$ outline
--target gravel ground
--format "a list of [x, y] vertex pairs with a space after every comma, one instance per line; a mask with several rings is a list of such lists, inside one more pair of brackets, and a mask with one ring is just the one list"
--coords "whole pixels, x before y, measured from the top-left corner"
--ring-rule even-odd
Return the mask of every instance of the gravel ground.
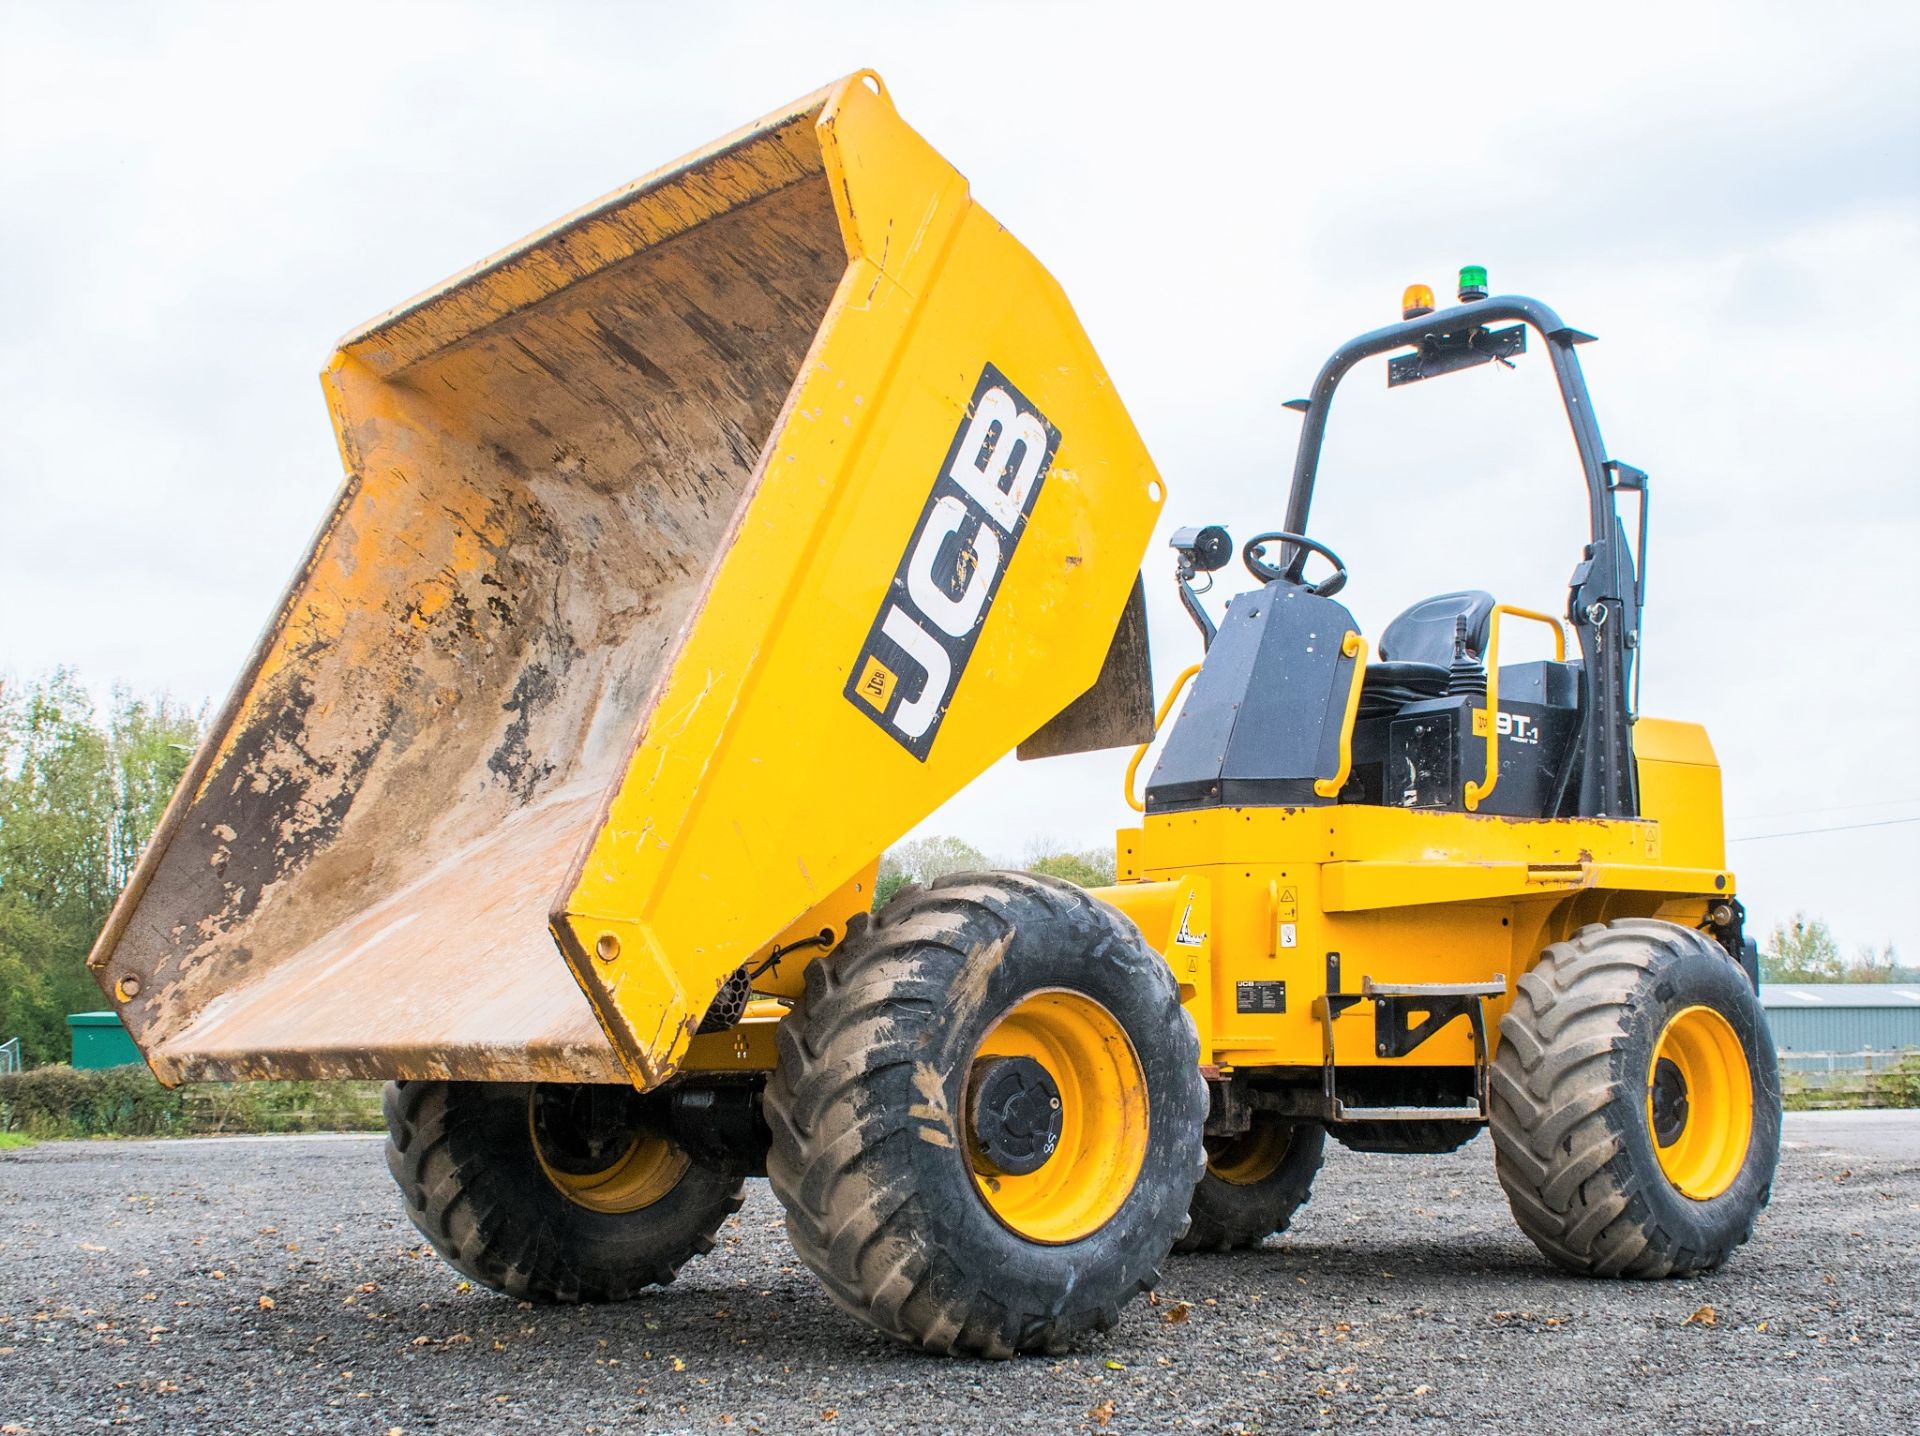
[[353, 1137], [46, 1144], [0, 1154], [0, 1432], [67, 1433], [116, 1424], [185, 1432], [405, 1431], [708, 1432], [1292, 1431], [1361, 1427], [1568, 1433], [1602, 1430], [1919, 1431], [1920, 1114], [1794, 1115], [1774, 1201], [1752, 1244], [1710, 1279], [1650, 1284], [1597, 1283], [1557, 1276], [1510, 1224], [1485, 1138], [1448, 1157], [1394, 1158], [1335, 1151], [1294, 1231], [1253, 1254], [1173, 1260], [1155, 1304], [1136, 1303], [1116, 1331], [1072, 1357], [991, 1364], [930, 1359], [893, 1346], [838, 1314], [786, 1247], [775, 1202], [758, 1181], [718, 1251], [688, 1267], [674, 1286], [622, 1307], [539, 1311], [464, 1285], [414, 1238], [372, 1139]]

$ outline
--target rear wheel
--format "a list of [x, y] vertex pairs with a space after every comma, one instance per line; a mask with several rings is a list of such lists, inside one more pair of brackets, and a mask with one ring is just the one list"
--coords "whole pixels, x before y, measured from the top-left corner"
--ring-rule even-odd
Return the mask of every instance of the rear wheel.
[[594, 1302], [626, 1299], [649, 1286], [669, 1283], [686, 1260], [712, 1249], [716, 1229], [742, 1203], [744, 1167], [697, 1160], [648, 1120], [640, 1096], [623, 1085], [398, 1082], [385, 1089], [388, 1165], [405, 1197], [408, 1216], [444, 1259], [473, 1280], [527, 1301]]
[[1717, 1268], [1749, 1235], [1769, 1196], [1780, 1144], [1780, 1096], [1775, 1051], [1754, 991], [1743, 973], [1719, 946], [1699, 933], [1658, 920], [1632, 919], [1588, 927], [1552, 947], [1518, 985], [1493, 1068], [1492, 1121], [1498, 1172], [1519, 1225], [1559, 1266], [1586, 1274], [1637, 1277], [1685, 1276]]
[[1204, 1166], [1202, 1132], [1207, 1102], [1196, 1035], [1165, 961], [1123, 916], [1072, 885], [1022, 873], [962, 874], [900, 894], [831, 956], [808, 967], [805, 994], [779, 1028], [779, 1065], [765, 1098], [773, 1139], [767, 1167], [794, 1245], [837, 1303], [889, 1335], [926, 1349], [997, 1357], [1062, 1347], [1079, 1333], [1112, 1326], [1121, 1305], [1156, 1282], [1160, 1265], [1186, 1226], [1188, 1201]]
[[1177, 1252], [1226, 1251], [1256, 1246], [1268, 1236], [1285, 1230], [1297, 1210], [1306, 1203], [1324, 1157], [1325, 1129], [1317, 1123], [1294, 1123], [1257, 1113], [1247, 1133], [1206, 1139], [1207, 1171], [1194, 1191], [1190, 1206], [1191, 1223], [1187, 1235], [1174, 1245]]

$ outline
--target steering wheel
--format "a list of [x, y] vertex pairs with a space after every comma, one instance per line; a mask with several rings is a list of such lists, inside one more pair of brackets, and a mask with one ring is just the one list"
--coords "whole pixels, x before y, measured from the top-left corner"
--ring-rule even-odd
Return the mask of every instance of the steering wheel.
[[[1303, 534], [1281, 531], [1258, 534], [1247, 540], [1242, 550], [1243, 562], [1252, 575], [1263, 582], [1284, 581], [1300, 585], [1316, 596], [1331, 597], [1344, 587], [1349, 576], [1345, 563], [1326, 545]], [[1315, 584], [1302, 584], [1300, 577], [1308, 552], [1317, 553], [1333, 564], [1335, 572]], [[1301, 552], [1284, 568], [1266, 561], [1261, 553], [1267, 544], [1282, 543], [1296, 546]]]

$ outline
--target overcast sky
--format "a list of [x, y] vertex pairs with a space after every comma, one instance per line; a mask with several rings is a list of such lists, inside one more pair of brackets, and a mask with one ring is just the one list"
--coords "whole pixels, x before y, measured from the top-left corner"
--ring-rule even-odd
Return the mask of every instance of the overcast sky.
[[[1338, 342], [1395, 317], [1401, 286], [1483, 262], [1497, 290], [1535, 294], [1603, 342], [1581, 351], [1610, 451], [1654, 476], [1644, 710], [1706, 723], [1722, 761], [1739, 889], [1762, 925], [1801, 909], [1827, 918], [1848, 947], [1889, 942], [1920, 960], [1920, 485], [1920, 8], [1910, 4], [1505, 6], [915, 5], [88, 5], [0, 0], [0, 672], [21, 679], [70, 663], [99, 691], [117, 681], [198, 701], [224, 694], [340, 479], [316, 373], [340, 332], [572, 208], [858, 66], [879, 68], [904, 115], [971, 178], [975, 194], [1052, 269], [1076, 304], [1169, 484], [1168, 523], [1219, 521], [1241, 536], [1279, 523], [1298, 420], [1284, 409]], [[1584, 532], [1579, 470], [1539, 355], [1512, 373], [1482, 371], [1390, 394], [1370, 371], [1342, 388], [1313, 524], [1354, 572], [1345, 600], [1371, 634], [1419, 596], [1465, 586], [1557, 611]], [[997, 769], [925, 825], [1015, 857], [1039, 840], [1079, 846], [1111, 841], [1124, 753]], [[1199, 653], [1157, 546], [1147, 561], [1160, 683]]]

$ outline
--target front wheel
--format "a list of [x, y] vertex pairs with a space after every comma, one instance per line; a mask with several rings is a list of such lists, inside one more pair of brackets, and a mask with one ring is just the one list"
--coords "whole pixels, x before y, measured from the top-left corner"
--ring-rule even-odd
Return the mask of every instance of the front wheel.
[[900, 894], [833, 954], [807, 968], [805, 995], [779, 1027], [779, 1064], [765, 1100], [773, 1137], [767, 1167], [795, 1248], [838, 1304], [885, 1333], [928, 1350], [996, 1357], [1061, 1348], [1079, 1334], [1112, 1326], [1122, 1305], [1156, 1282], [1161, 1264], [1186, 1226], [1188, 1202], [1204, 1166], [1205, 1083], [1198, 1068], [1198, 1038], [1166, 962], [1122, 915], [1072, 885], [1022, 873], [961, 874]]
[[648, 1120], [637, 1094], [626, 1086], [421, 1081], [389, 1083], [384, 1097], [388, 1167], [404, 1194], [408, 1217], [447, 1262], [475, 1281], [523, 1300], [554, 1303], [621, 1301], [652, 1285], [668, 1284], [688, 1259], [711, 1250], [717, 1228], [744, 1200], [744, 1167], [716, 1165], [692, 1156]]
[[1498, 1172], [1518, 1224], [1551, 1260], [1574, 1273], [1631, 1277], [1687, 1276], [1717, 1268], [1746, 1240], [1769, 1197], [1779, 1151], [1781, 1111], [1776, 1055], [1763, 1013], [1747, 977], [1719, 946], [1698, 932], [1657, 920], [1628, 919], [1589, 927], [1548, 948], [1536, 967], [1519, 981], [1493, 1067], [1491, 1118]]

